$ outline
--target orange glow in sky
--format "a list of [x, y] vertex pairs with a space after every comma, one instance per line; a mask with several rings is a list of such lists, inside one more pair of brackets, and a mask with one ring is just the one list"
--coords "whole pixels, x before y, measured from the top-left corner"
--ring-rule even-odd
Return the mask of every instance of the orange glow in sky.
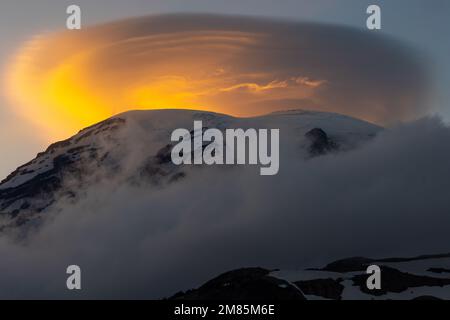
[[[330, 26], [276, 22], [235, 17], [166, 15], [133, 18], [71, 31], [36, 36], [21, 47], [8, 65], [5, 92], [14, 111], [39, 127], [49, 141], [66, 138], [86, 127], [116, 114], [130, 110], [176, 108], [204, 110], [242, 117], [261, 115], [276, 111], [291, 109], [304, 109], [341, 113], [380, 124], [409, 118], [420, 104], [423, 84], [420, 69], [390, 42], [385, 47], [379, 37], [372, 38], [358, 31]], [[373, 43], [378, 43], [377, 50], [372, 50]], [[375, 67], [372, 61], [383, 61]]]
[[101, 26], [79, 32], [67, 32], [37, 36], [22, 47], [14, 58], [7, 75], [8, 88], [7, 93], [17, 113], [44, 129], [46, 135], [53, 140], [67, 137], [81, 129], [121, 112], [134, 109], [152, 109], [175, 108], [206, 110], [238, 116], [250, 116], [263, 114], [274, 110], [263, 103], [258, 107], [258, 102], [276, 99], [305, 99], [327, 81], [309, 79], [309, 75], [293, 74], [275, 74], [248, 67], [246, 62], [266, 40], [264, 34], [235, 31], [192, 31], [119, 37], [115, 37], [113, 30]]

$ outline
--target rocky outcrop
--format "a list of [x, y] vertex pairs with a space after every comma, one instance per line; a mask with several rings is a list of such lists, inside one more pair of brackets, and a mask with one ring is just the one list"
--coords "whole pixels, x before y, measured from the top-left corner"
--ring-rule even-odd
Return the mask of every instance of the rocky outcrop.
[[381, 266], [381, 288], [376, 290], [369, 290], [366, 285], [366, 282], [369, 275], [365, 274], [356, 275], [352, 279], [355, 286], [358, 286], [361, 291], [369, 295], [380, 296], [390, 293], [401, 293], [407, 291], [408, 289], [422, 287], [439, 287], [450, 286], [450, 279], [432, 277], [412, 274], [407, 272], [403, 272], [391, 267], [385, 266]]
[[286, 281], [270, 276], [270, 270], [259, 268], [245, 268], [225, 273], [206, 283], [197, 289], [191, 290], [187, 292], [180, 292], [169, 299], [174, 300], [305, 300], [303, 294], [294, 286]]
[[310, 143], [308, 148], [309, 154], [313, 157], [323, 155], [329, 152], [338, 150], [338, 146], [336, 142], [329, 138], [326, 132], [320, 128], [314, 128], [306, 133], [305, 136]]
[[[376, 299], [438, 300], [445, 298], [441, 293], [450, 292], [450, 276], [433, 276], [433, 272], [443, 273], [447, 272], [450, 261], [450, 254], [442, 254], [438, 255], [429, 255], [407, 258], [374, 259], [359, 257], [344, 259], [332, 262], [322, 268], [304, 270], [295, 272], [271, 271], [261, 268], [246, 268], [228, 272], [208, 282], [197, 289], [179, 293], [171, 299], [202, 300], [249, 300], [266, 299], [270, 300], [315, 299], [329, 299], [333, 300], [352, 299]], [[367, 267], [374, 264], [378, 265], [381, 270], [381, 288], [371, 290], [367, 288], [367, 280], [370, 275], [366, 273]], [[435, 290], [436, 294], [423, 295], [424, 289], [427, 293]], [[418, 266], [423, 266], [414, 272], [410, 270]], [[428, 263], [436, 267], [432, 268], [425, 267]], [[447, 268], [438, 268], [439, 264]], [[438, 291], [443, 288], [448, 288], [448, 290]], [[421, 263], [415, 265], [416, 261]]]
[[340, 283], [344, 280], [342, 278], [334, 279], [329, 278], [327, 279], [315, 279], [311, 280], [299, 281], [295, 282], [298, 288], [300, 288], [303, 293], [307, 295], [313, 295], [321, 297], [328, 299], [336, 300], [340, 300], [342, 297], [342, 293], [345, 287]]
[[112, 118], [82, 130], [76, 135], [69, 139], [52, 144], [45, 151], [38, 154], [35, 159], [18, 168], [0, 183], [0, 210], [3, 216], [9, 216], [11, 219], [8, 226], [24, 225], [31, 220], [38, 220], [41, 213], [52, 205], [58, 198], [65, 197], [74, 198], [85, 181], [92, 178], [93, 174], [98, 168], [102, 168], [106, 171], [114, 172], [118, 168], [109, 161], [108, 145], [114, 145], [117, 141], [116, 135], [120, 128], [125, 124], [125, 120], [118, 118]]

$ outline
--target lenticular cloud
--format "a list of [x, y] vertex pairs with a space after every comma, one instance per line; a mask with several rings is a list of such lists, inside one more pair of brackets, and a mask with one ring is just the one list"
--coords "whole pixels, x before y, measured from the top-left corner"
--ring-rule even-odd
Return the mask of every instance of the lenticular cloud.
[[12, 65], [9, 78], [11, 96], [30, 120], [56, 127], [56, 136], [72, 134], [81, 128], [123, 111], [134, 109], [182, 108], [213, 111], [238, 116], [253, 116], [281, 110], [302, 108], [306, 109], [338, 112], [380, 124], [416, 118], [426, 112], [423, 102], [427, 91], [427, 76], [424, 71], [424, 61], [414, 50], [393, 39], [371, 32], [345, 27], [235, 16], [199, 15], [188, 14], [152, 16], [133, 18], [85, 28], [78, 32], [67, 32], [37, 37], [19, 52], [16, 63]]

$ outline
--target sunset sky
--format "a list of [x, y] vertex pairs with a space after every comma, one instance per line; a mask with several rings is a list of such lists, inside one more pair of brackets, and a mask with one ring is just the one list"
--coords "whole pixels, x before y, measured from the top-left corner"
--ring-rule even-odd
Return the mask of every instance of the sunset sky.
[[[422, 1], [418, 0], [376, 1], [382, 8], [382, 32], [365, 31], [365, 8], [374, 1], [346, 0], [302, 0], [270, 1], [266, 0], [216, 1], [126, 1], [96, 0], [62, 1], [50, 0], [28, 1], [2, 0], [0, 15], [0, 66], [2, 85], [0, 93], [0, 176], [4, 177], [16, 167], [32, 158], [50, 143], [68, 137], [84, 127], [114, 114], [132, 109], [173, 108], [193, 108], [227, 113], [239, 116], [251, 116], [284, 109], [300, 108], [340, 112], [381, 124], [390, 124], [430, 113], [439, 113], [448, 121], [450, 117], [448, 88], [450, 84], [450, 43], [445, 32], [450, 11], [450, 3], [446, 0]], [[146, 14], [183, 13], [233, 14], [285, 18], [292, 21], [330, 23], [354, 28], [335, 28], [307, 23], [286, 25], [239, 17], [182, 16], [130, 18]], [[83, 28], [82, 32], [64, 31], [67, 5], [74, 3], [81, 5]], [[107, 24], [88, 28], [101, 23]]]

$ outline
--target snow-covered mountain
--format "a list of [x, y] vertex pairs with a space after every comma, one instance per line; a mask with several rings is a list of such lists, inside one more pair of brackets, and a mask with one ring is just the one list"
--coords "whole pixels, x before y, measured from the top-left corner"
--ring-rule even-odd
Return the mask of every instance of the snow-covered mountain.
[[[450, 259], [447, 255], [400, 259], [343, 258], [351, 256], [413, 256], [448, 251], [448, 160], [450, 155], [442, 141], [450, 138], [450, 130], [432, 119], [399, 128], [386, 129], [360, 120], [337, 114], [297, 110], [275, 113], [253, 118], [239, 118], [207, 112], [180, 110], [129, 111], [84, 129], [69, 139], [53, 144], [31, 161], [11, 173], [0, 185], [0, 253], [5, 263], [0, 263], [1, 297], [73, 298], [72, 292], [65, 291], [60, 278], [68, 264], [77, 263], [87, 272], [85, 298], [166, 298], [181, 290], [187, 290], [227, 270], [235, 270], [212, 280], [198, 289], [178, 294], [175, 299], [245, 298], [308, 299], [410, 299], [423, 297], [448, 298]], [[173, 129], [184, 128], [192, 133], [194, 120], [201, 120], [204, 128], [280, 129], [280, 167], [277, 176], [260, 176], [259, 165], [173, 165], [170, 154], [175, 143], [170, 140]], [[368, 292], [363, 287], [367, 264], [381, 265], [383, 292]], [[17, 289], [17, 280], [25, 284]], [[244, 268], [249, 266], [264, 266], [264, 268]], [[324, 265], [321, 269], [306, 269]]]
[[45, 151], [38, 154], [36, 158], [20, 167], [0, 183], [0, 228], [39, 224], [45, 217], [46, 212], [63, 199], [69, 202], [75, 202], [84, 195], [88, 187], [110, 180], [112, 184], [123, 185], [151, 184], [162, 188], [184, 178], [189, 179], [189, 174], [195, 174], [195, 168], [187, 168], [173, 165], [170, 158], [171, 145], [170, 136], [173, 130], [179, 128], [193, 129], [193, 120], [203, 120], [203, 127], [223, 129], [231, 128], [280, 129], [280, 158], [286, 158], [290, 161], [301, 161], [332, 152], [344, 152], [352, 149], [374, 137], [382, 129], [376, 125], [338, 114], [295, 110], [270, 114], [265, 116], [250, 118], [238, 118], [214, 113], [182, 110], [158, 110], [154, 111], [133, 111], [121, 114], [82, 130], [74, 136], [66, 140], [52, 144]]

